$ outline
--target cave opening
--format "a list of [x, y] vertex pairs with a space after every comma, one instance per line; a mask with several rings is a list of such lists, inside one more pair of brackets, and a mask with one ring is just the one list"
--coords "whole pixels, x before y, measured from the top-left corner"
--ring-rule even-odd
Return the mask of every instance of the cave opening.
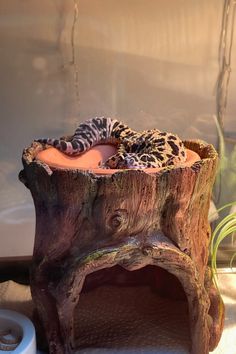
[[91, 353], [158, 353], [169, 353], [170, 348], [176, 348], [176, 353], [189, 353], [191, 343], [190, 336], [187, 298], [179, 279], [161, 267], [148, 265], [140, 269], [130, 271], [118, 265], [109, 268], [105, 268], [86, 275], [74, 316], [76, 341], [76, 348], [85, 350]]

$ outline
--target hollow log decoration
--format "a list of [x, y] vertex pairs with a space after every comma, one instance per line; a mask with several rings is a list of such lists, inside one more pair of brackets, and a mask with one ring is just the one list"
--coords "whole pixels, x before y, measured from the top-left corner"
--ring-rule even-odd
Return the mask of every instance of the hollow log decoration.
[[208, 218], [209, 203], [217, 166], [218, 155], [212, 145], [197, 140], [184, 142], [186, 148], [196, 152], [202, 158], [190, 166], [172, 167], [166, 168], [154, 173], [147, 173], [143, 170], [120, 170], [112, 174], [100, 175], [85, 170], [51, 167], [36, 158], [38, 153], [47, 148], [39, 143], [34, 143], [23, 152], [23, 169], [20, 173], [20, 179], [32, 193], [36, 212], [36, 231], [31, 274], [31, 288], [33, 299], [44, 327], [51, 354], [67, 354], [75, 352], [74, 313], [85, 278], [90, 273], [117, 265], [131, 271], [150, 265], [161, 267], [176, 277], [180, 282], [188, 300], [189, 316], [189, 324], [191, 336], [191, 354], [207, 354], [215, 348], [222, 333], [224, 318], [224, 306], [220, 297], [211, 280], [210, 271], [207, 266], [210, 229]]

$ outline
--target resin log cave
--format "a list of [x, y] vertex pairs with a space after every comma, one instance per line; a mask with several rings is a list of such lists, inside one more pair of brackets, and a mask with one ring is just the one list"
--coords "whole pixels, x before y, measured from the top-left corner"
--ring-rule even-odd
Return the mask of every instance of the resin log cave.
[[[67, 354], [76, 352], [76, 342], [74, 326], [74, 310], [78, 304], [85, 277], [93, 272], [112, 267], [121, 267], [131, 272], [148, 266], [161, 268], [177, 278], [181, 284], [188, 302], [189, 324], [191, 336], [191, 354], [207, 354], [216, 347], [222, 332], [224, 316], [224, 306], [212, 283], [209, 270], [207, 266], [210, 231], [208, 220], [209, 203], [217, 165], [217, 154], [212, 146], [200, 141], [186, 141], [185, 146], [199, 155], [200, 159], [179, 167], [166, 168], [159, 171], [123, 170], [98, 175], [94, 170], [88, 171], [76, 168], [55, 165], [50, 159], [46, 163], [38, 159], [39, 153], [47, 148], [38, 143], [34, 143], [22, 153], [24, 169], [20, 172], [20, 180], [31, 190], [36, 210], [36, 230], [31, 277], [31, 288], [33, 299], [44, 327], [51, 354]], [[171, 287], [168, 281], [160, 281], [163, 292], [168, 289], [169, 294], [175, 295], [175, 286]]]

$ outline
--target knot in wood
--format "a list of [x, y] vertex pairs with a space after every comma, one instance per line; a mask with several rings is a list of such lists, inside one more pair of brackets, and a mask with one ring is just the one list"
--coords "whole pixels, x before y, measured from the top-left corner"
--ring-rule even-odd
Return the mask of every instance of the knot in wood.
[[142, 251], [143, 255], [147, 256], [151, 256], [152, 254], [152, 248], [150, 246], [146, 246], [144, 247], [143, 247]]
[[116, 230], [120, 228], [125, 222], [126, 224], [127, 216], [127, 212], [128, 211], [124, 210], [119, 209], [121, 210], [116, 210], [114, 214], [110, 217], [109, 224], [109, 225], [112, 230]]

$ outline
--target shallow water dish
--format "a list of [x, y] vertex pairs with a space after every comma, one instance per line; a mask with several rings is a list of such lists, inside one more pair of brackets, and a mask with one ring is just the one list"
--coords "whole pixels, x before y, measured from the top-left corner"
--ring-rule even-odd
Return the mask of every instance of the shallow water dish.
[[[64, 168], [69, 169], [73, 169], [88, 170], [99, 175], [103, 175], [112, 174], [119, 171], [118, 169], [109, 169], [99, 168], [99, 164], [100, 162], [104, 163], [108, 158], [115, 154], [116, 154], [117, 150], [115, 146], [107, 144], [95, 146], [81, 155], [76, 156], [72, 157], [64, 154], [57, 149], [52, 147], [46, 149], [41, 151], [37, 155], [37, 160], [41, 161], [49, 165], [50, 167], [55, 168], [63, 169]], [[200, 156], [195, 152], [186, 148], [187, 158], [185, 162], [179, 165], [179, 167], [185, 167], [190, 166], [195, 162], [200, 160]], [[159, 171], [164, 168], [147, 168], [143, 170], [148, 173], [155, 173]]]
[[[5, 333], [7, 335], [2, 334], [2, 337], [5, 337], [5, 339], [9, 339], [7, 333], [9, 331], [12, 337], [19, 338], [19, 343], [16, 348], [13, 344], [12, 347], [8, 344], [3, 345], [1, 340], [0, 344], [1, 346], [0, 353], [28, 354], [36, 354], [36, 344], [35, 329], [31, 321], [25, 316], [17, 312], [3, 309], [0, 309], [0, 332]], [[8, 350], [5, 349], [8, 345]]]

